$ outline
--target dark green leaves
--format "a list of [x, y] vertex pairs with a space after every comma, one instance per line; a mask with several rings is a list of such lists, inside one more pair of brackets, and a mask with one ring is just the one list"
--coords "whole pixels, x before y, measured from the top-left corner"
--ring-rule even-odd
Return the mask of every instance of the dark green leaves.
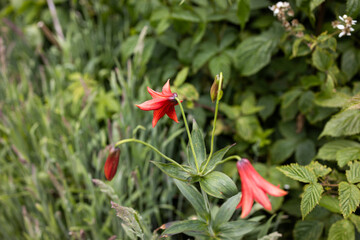
[[245, 25], [245, 23], [249, 20], [250, 12], [250, 0], [240, 0], [238, 3], [237, 16], [238, 14], [239, 21], [242, 28], [243, 29]]
[[[210, 159], [208, 164], [204, 172], [204, 176], [205, 175], [210, 172], [220, 163], [224, 156], [227, 152], [233, 145], [230, 145], [214, 153]], [[201, 169], [203, 169], [206, 162], [203, 162]]]
[[293, 234], [294, 234], [294, 239], [297, 240], [315, 240], [319, 239], [322, 233], [324, 226], [324, 224], [318, 221], [308, 221], [304, 220], [306, 221], [298, 221], [295, 226]]
[[205, 176], [205, 177], [201, 178], [200, 183], [201, 188], [207, 193], [212, 196], [219, 198], [231, 197], [232, 196], [238, 193], [237, 187], [230, 177], [229, 177], [225, 174], [221, 172], [215, 171], [213, 171]]
[[323, 131], [320, 136], [324, 136], [326, 135], [335, 137], [352, 135], [360, 133], [360, 111], [356, 109], [352, 110], [347, 110], [339, 113], [334, 116], [327, 122]]
[[[181, 167], [173, 163], [163, 163], [154, 161], [150, 161], [154, 164], [163, 172], [169, 176], [176, 179], [183, 181], [187, 181], [189, 180], [191, 176], [189, 172], [184, 171]], [[190, 171], [191, 169], [190, 170], [187, 166], [187, 170]]]
[[357, 0], [347, 0], [346, 3], [346, 11], [354, 20], [357, 17], [360, 12], [360, 2]]
[[338, 221], [331, 226], [329, 233], [328, 240], [355, 240], [355, 232], [354, 225], [348, 220], [344, 219], [339, 221]]
[[198, 220], [186, 220], [184, 221], [178, 221], [167, 224], [165, 224], [165, 226], [170, 225], [162, 234], [162, 236], [167, 236], [182, 233], [188, 234], [193, 236], [194, 235], [201, 235], [206, 236], [207, 230], [207, 226], [205, 222]]
[[312, 62], [314, 66], [318, 69], [322, 71], [325, 71], [329, 69], [333, 63], [333, 61], [334, 61], [332, 56], [328, 51], [321, 48], [316, 48], [312, 55]]
[[197, 124], [194, 119], [193, 123], [193, 127], [191, 135], [192, 141], [193, 144], [196, 157], [197, 164], [196, 165], [195, 160], [190, 144], [188, 146], [188, 150], [189, 162], [190, 166], [194, 169], [197, 169], [195, 165], [200, 166], [205, 160], [206, 162], [206, 150], [203, 135]]
[[312, 183], [305, 186], [304, 191], [301, 202], [301, 206], [300, 207], [303, 218], [305, 218], [306, 215], [313, 210], [315, 206], [319, 203], [321, 196], [321, 195], [323, 192], [324, 191], [322, 185], [318, 183]]
[[236, 207], [240, 201], [241, 195], [241, 193], [239, 193], [234, 196], [230, 198], [225, 202], [223, 204], [218, 211], [215, 217], [214, 223], [213, 224], [215, 228], [216, 228], [222, 224], [230, 220], [231, 216], [232, 216], [236, 209]]

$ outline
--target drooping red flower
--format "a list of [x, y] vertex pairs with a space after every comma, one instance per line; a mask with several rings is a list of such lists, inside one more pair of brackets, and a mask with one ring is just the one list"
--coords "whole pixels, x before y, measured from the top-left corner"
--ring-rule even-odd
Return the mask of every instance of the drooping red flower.
[[265, 180], [253, 167], [248, 159], [243, 159], [237, 162], [237, 168], [240, 176], [241, 182], [242, 192], [242, 196], [240, 201], [236, 208], [242, 208], [241, 218], [245, 218], [250, 212], [253, 205], [254, 200], [261, 204], [265, 209], [270, 211], [272, 208], [270, 201], [267, 194], [277, 197], [283, 196], [287, 194], [287, 192], [272, 184]]
[[113, 147], [111, 147], [109, 153], [109, 154], [105, 163], [104, 170], [105, 176], [108, 181], [111, 181], [115, 175], [117, 170], [118, 164], [119, 163], [120, 149]]
[[173, 120], [178, 123], [178, 121], [174, 106], [178, 104], [175, 98], [177, 95], [176, 93], [172, 93], [170, 89], [170, 86], [169, 79], [163, 87], [161, 93], [155, 91], [148, 87], [147, 88], [149, 94], [154, 98], [136, 106], [145, 111], [154, 111], [153, 114], [152, 126], [155, 127], [160, 118], [161, 118], [166, 114]]

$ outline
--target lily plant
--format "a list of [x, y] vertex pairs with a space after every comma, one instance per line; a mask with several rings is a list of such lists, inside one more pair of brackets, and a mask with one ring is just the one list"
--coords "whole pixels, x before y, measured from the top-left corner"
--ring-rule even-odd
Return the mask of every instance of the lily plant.
[[[166, 155], [149, 143], [133, 138], [118, 141], [110, 150], [104, 169], [106, 179], [111, 181], [116, 173], [118, 165], [121, 145], [127, 143], [136, 143], [146, 145], [168, 162], [151, 161], [163, 172], [172, 178], [180, 191], [191, 204], [198, 215], [195, 219], [174, 222], [163, 225], [163, 236], [173, 235], [181, 232], [199, 239], [237, 239], [255, 230], [258, 224], [256, 221], [248, 221], [244, 220], [250, 213], [255, 200], [267, 210], [273, 209], [267, 194], [278, 197], [285, 196], [287, 192], [272, 184], [261, 177], [248, 160], [235, 155], [224, 157], [232, 145], [214, 152], [214, 144], [215, 128], [218, 115], [219, 103], [222, 96], [223, 73], [216, 76], [210, 91], [211, 100], [216, 101], [210, 147], [210, 151], [207, 155], [203, 134], [194, 119], [191, 133], [181, 101], [176, 93], [171, 92], [169, 79], [160, 92], [155, 91], [148, 87], [147, 90], [153, 99], [135, 106], [145, 111], [153, 111], [153, 117], [152, 126], [155, 127], [157, 123], [165, 114], [175, 122], [179, 123], [174, 106], [179, 105], [188, 138], [187, 157], [187, 164], [181, 164]], [[241, 192], [239, 192], [237, 186], [228, 175], [216, 170], [217, 166], [229, 161], [234, 161], [239, 173], [241, 181]], [[226, 200], [216, 213], [212, 212], [208, 195], [213, 197]], [[240, 219], [235, 221], [229, 221], [237, 208], [242, 210]]]

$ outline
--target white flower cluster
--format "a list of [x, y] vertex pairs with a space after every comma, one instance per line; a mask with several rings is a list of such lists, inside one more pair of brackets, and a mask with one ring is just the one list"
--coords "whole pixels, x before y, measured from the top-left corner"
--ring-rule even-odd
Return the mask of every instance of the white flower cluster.
[[285, 17], [286, 12], [288, 12], [289, 17], [294, 15], [290, 5], [288, 2], [282, 2], [280, 1], [275, 4], [276, 5], [269, 6], [269, 8], [272, 12], [273, 11], [274, 16], [278, 16], [280, 18]]
[[333, 27], [338, 29], [341, 30], [339, 37], [343, 37], [345, 35], [350, 36], [352, 31], [354, 31], [354, 28], [351, 27], [356, 24], [357, 21], [352, 19], [350, 16], [344, 15], [343, 16], [339, 16], [339, 19], [342, 21], [336, 21], [332, 22], [332, 25]]

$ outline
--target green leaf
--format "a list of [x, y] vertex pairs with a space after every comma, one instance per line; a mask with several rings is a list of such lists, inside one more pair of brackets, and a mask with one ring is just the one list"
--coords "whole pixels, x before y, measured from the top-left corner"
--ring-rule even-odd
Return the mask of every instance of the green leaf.
[[248, 0], [241, 0], [238, 2], [237, 15], [242, 29], [244, 29], [246, 23], [249, 19], [250, 15], [250, 1]]
[[225, 198], [230, 197], [238, 193], [238, 190], [235, 184], [230, 177], [225, 174], [221, 172], [215, 171], [214, 171], [204, 176], [206, 177], [201, 178], [200, 183], [201, 188], [208, 194], [217, 198]]
[[358, 161], [356, 161], [349, 164], [350, 168], [350, 169], [346, 171], [346, 175], [347, 179], [350, 183], [356, 183], [360, 182], [360, 162]]
[[311, 221], [305, 220], [303, 221], [298, 221], [295, 225], [295, 227], [293, 231], [294, 239], [295, 240], [316, 240], [320, 238], [325, 224], [319, 221]]
[[[202, 132], [199, 128], [195, 120], [193, 122], [193, 127], [191, 135], [192, 141], [194, 148], [195, 153], [198, 167], [202, 165], [201, 164], [206, 160], [206, 150], [203, 136]], [[188, 146], [189, 164], [194, 168], [192, 169], [196, 169], [195, 158], [194, 160], [193, 152], [192, 152], [190, 144]]]
[[323, 131], [320, 136], [321, 137], [326, 135], [335, 137], [352, 135], [360, 133], [360, 112], [356, 109], [354, 110], [347, 110], [339, 113], [334, 116], [327, 122]]
[[300, 79], [302, 86], [303, 86], [307, 89], [314, 86], [318, 86], [322, 84], [322, 82], [320, 78], [318, 76], [314, 75], [308, 75], [310, 76], [305, 76], [301, 78]]
[[[223, 158], [224, 156], [230, 148], [234, 146], [235, 144], [228, 146], [214, 153], [210, 159], [208, 164], [204, 172], [204, 176], [205, 175], [213, 170], [220, 162]], [[201, 167], [202, 170], [205, 166], [206, 162], [204, 161]]]
[[310, 3], [310, 11], [312, 11], [326, 0], [311, 0]]
[[350, 147], [360, 148], [360, 144], [354, 141], [348, 140], [334, 140], [336, 141], [332, 141], [325, 144], [320, 148], [316, 157], [316, 158], [326, 160], [336, 160], [336, 157], [337, 151]]
[[261, 127], [257, 117], [253, 116], [255, 115], [252, 115], [248, 116], [242, 116], [237, 119], [236, 124], [236, 132], [245, 140], [250, 142], [254, 141], [255, 135], [256, 132], [262, 129], [261, 128]]
[[339, 207], [339, 202], [338, 198], [333, 196], [326, 195], [322, 197], [319, 203], [320, 206], [325, 208], [330, 211], [334, 213], [341, 213], [340, 206]]
[[262, 106], [263, 107], [260, 111], [259, 114], [262, 119], [265, 120], [270, 116], [272, 115], [275, 110], [277, 98], [275, 96], [271, 95], [265, 95], [260, 98], [258, 102], [258, 106]]
[[337, 151], [336, 154], [336, 160], [338, 161], [338, 165], [341, 167], [343, 167], [345, 166], [351, 161], [360, 159], [360, 148], [354, 147], [348, 147]]
[[230, 198], [225, 202], [222, 205], [218, 211], [215, 217], [213, 224], [214, 228], [217, 229], [217, 227], [226, 222], [228, 222], [235, 211], [236, 209], [236, 207], [240, 201], [241, 195], [240, 191], [239, 193]]
[[313, 161], [309, 166], [315, 174], [317, 178], [319, 177], [323, 177], [330, 173], [332, 170], [332, 169], [323, 165], [316, 161]]
[[[185, 171], [179, 166], [173, 163], [163, 163], [154, 161], [150, 161], [154, 164], [163, 172], [167, 175], [171, 177], [182, 181], [186, 181], [190, 179], [191, 177], [190, 173]], [[189, 171], [191, 170], [189, 169], [188, 169]]]
[[322, 71], [325, 71], [329, 69], [333, 63], [333, 58], [329, 52], [321, 48], [317, 47], [315, 51], [313, 52], [312, 57], [312, 62], [314, 66], [318, 69]]
[[357, 17], [360, 12], [360, 2], [357, 0], [347, 0], [346, 3], [346, 11], [353, 19], [357, 18]]
[[313, 141], [309, 139], [306, 139], [298, 144], [296, 147], [295, 154], [295, 158], [297, 162], [301, 165], [308, 165], [312, 160], [315, 157], [316, 153], [315, 145]]
[[216, 44], [212, 42], [207, 42], [203, 43], [193, 59], [192, 64], [193, 62], [193, 70], [195, 73], [207, 62], [214, 56], [215, 56], [218, 50], [218, 48]]
[[298, 105], [300, 112], [304, 114], [308, 113], [310, 111], [314, 104], [315, 94], [311, 91], [305, 91], [301, 96], [299, 100]]
[[322, 185], [318, 183], [312, 183], [305, 186], [303, 195], [302, 196], [301, 204], [300, 206], [303, 219], [304, 219], [306, 215], [312, 211], [317, 204], [319, 204], [320, 198], [321, 200], [321, 195], [323, 192], [324, 191]]
[[348, 182], [340, 182], [339, 187], [339, 192], [340, 208], [342, 213], [345, 218], [349, 217], [350, 214], [356, 210], [360, 203], [360, 190], [355, 185], [347, 183]]
[[188, 83], [185, 83], [180, 86], [180, 87], [176, 89], [177, 93], [181, 96], [184, 96], [185, 99], [189, 101], [195, 101], [199, 99], [199, 94], [197, 90], [192, 84]]
[[238, 239], [251, 232], [257, 228], [258, 223], [244, 220], [238, 220], [236, 221], [228, 222], [221, 225], [220, 224], [219, 235], [220, 239]]
[[184, 221], [180, 221], [172, 222], [168, 224], [165, 224], [166, 228], [166, 230], [162, 233], [162, 237], [163, 237], [180, 233], [203, 233], [204, 235], [208, 232], [206, 223], [200, 220], [186, 220]]
[[338, 221], [331, 225], [329, 232], [328, 239], [329, 240], [355, 240], [355, 231], [354, 226], [349, 220], [345, 219]]
[[359, 63], [357, 62], [356, 49], [354, 48], [349, 48], [342, 54], [341, 59], [341, 69], [345, 74], [348, 80], [350, 80], [358, 71]]
[[189, 69], [189, 67], [184, 67], [177, 75], [174, 81], [174, 86], [177, 87], [181, 86], [184, 82], [186, 79], [188, 75]]
[[272, 146], [270, 150], [270, 156], [271, 162], [275, 164], [279, 164], [283, 162], [287, 159], [294, 153], [296, 145], [296, 140], [294, 139], [280, 139], [282, 140], [277, 140]]
[[191, 185], [178, 180], [174, 179], [175, 184], [176, 184], [180, 191], [191, 204], [194, 208], [197, 213], [200, 216], [204, 219], [208, 219], [208, 214], [206, 210], [204, 201], [201, 194], [195, 187]]
[[351, 214], [349, 218], [354, 224], [358, 232], [360, 232], [360, 216], [353, 214]]
[[212, 76], [215, 76], [221, 72], [223, 72], [224, 80], [224, 84], [226, 84], [230, 78], [231, 72], [231, 60], [229, 56], [226, 55], [228, 54], [223, 53], [222, 54], [214, 57], [210, 60], [209, 64], [209, 68]]
[[281, 106], [282, 108], [286, 108], [288, 107], [301, 95], [302, 91], [299, 89], [294, 89], [292, 90], [291, 90], [282, 95], [282, 102]]
[[308, 167], [297, 165], [299, 164], [292, 164], [279, 167], [278, 168], [279, 170], [287, 176], [295, 180], [306, 183], [316, 183], [317, 179], [315, 173]]
[[317, 94], [316, 95], [314, 103], [318, 105], [318, 106], [327, 107], [342, 107], [349, 102], [350, 96], [346, 94], [339, 92], [335, 92], [330, 94], [328, 93], [321, 92]]

